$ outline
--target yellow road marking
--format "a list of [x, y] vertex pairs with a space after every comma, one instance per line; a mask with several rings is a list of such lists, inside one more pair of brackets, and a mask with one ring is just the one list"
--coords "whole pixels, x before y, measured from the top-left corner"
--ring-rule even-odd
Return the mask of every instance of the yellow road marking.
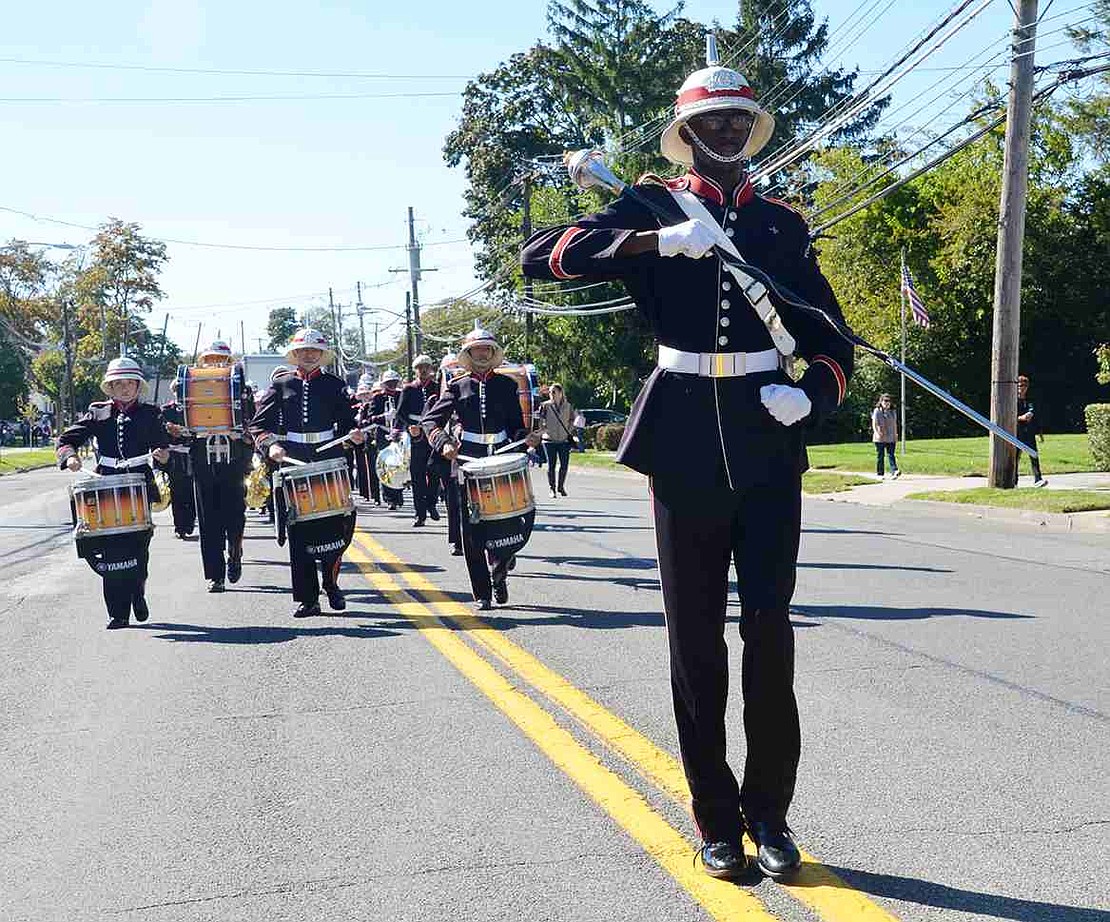
[[614, 820], [715, 919], [772, 922], [775, 918], [754, 895], [739, 886], [707, 877], [692, 860], [690, 843], [647, 804], [643, 797], [604, 765], [527, 695], [517, 689], [430, 610], [429, 606], [406, 594], [407, 601], [400, 600], [401, 587], [386, 570], [379, 569], [374, 558], [381, 547], [361, 533], [356, 535], [351, 558], [374, 587], [387, 593], [394, 607], [449, 661], [502, 711], [546, 756], [593, 799]]
[[[405, 583], [426, 598], [432, 608], [456, 621], [473, 641], [493, 654], [515, 673], [548, 698], [562, 707], [607, 745], [620, 755], [648, 781], [684, 807], [688, 807], [690, 796], [682, 766], [677, 759], [579, 689], [489, 624], [471, 613], [469, 608], [453, 600], [421, 574], [364, 532], [356, 536], [378, 561], [389, 564]], [[897, 918], [852, 887], [827, 868], [814, 856], [803, 850], [803, 867], [790, 880], [778, 883], [781, 888], [816, 912], [827, 922], [898, 922]], [[755, 854], [751, 843], [746, 840], [745, 845], [750, 854]]]

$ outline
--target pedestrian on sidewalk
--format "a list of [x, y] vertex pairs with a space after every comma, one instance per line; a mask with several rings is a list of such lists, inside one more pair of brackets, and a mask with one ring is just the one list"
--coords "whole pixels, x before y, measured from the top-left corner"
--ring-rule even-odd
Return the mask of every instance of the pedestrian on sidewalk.
[[575, 410], [573, 424], [576, 440], [576, 450], [580, 453], [585, 452], [585, 448], [586, 442], [585, 438], [586, 428], [586, 420], [581, 410]]
[[[566, 399], [562, 385], [554, 382], [550, 388], [550, 399], [541, 405], [539, 416], [544, 449], [548, 465], [548, 478], [551, 498], [558, 495], [567, 496], [565, 484], [569, 463], [569, 454], [575, 437], [572, 431], [575, 410]], [[556, 471], [557, 465], [559, 469], [557, 476]]]
[[882, 393], [871, 414], [872, 430], [872, 439], [876, 449], [876, 474], [881, 478], [886, 479], [884, 472], [884, 453], [889, 461], [890, 479], [897, 479], [900, 475], [895, 456], [895, 448], [898, 438], [898, 428], [897, 413], [893, 406], [892, 396], [888, 393]]
[[[1035, 414], [1033, 405], [1028, 396], [1029, 378], [1023, 374], [1019, 374], [1017, 381], [1018, 395], [1017, 438], [1035, 450], [1037, 436], [1040, 431], [1040, 424]], [[1034, 487], [1041, 488], [1047, 485], [1048, 481], [1042, 474], [1038, 457], [1029, 456], [1034, 478]], [[1017, 486], [1021, 454], [1019, 450], [1014, 467], [1014, 486]]]

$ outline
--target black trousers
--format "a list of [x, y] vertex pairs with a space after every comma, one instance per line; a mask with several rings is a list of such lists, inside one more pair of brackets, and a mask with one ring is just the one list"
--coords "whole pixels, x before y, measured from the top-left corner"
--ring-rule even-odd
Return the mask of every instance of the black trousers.
[[453, 480], [452, 486], [457, 498], [460, 530], [466, 563], [474, 600], [491, 600], [493, 583], [507, 580], [512, 555], [502, 557], [486, 550], [480, 525], [473, 525], [470, 521], [469, 503], [467, 499], [465, 486]]
[[227, 560], [239, 560], [242, 556], [243, 535], [245, 526], [246, 498], [245, 474], [237, 465], [218, 464], [194, 471], [200, 527], [200, 541], [204, 575], [208, 580], [224, 580], [226, 576], [225, 549]]
[[[334, 516], [293, 525], [289, 529], [288, 540], [293, 599], [299, 603], [316, 604], [319, 598], [320, 584], [317, 573], [317, 565], [320, 570], [325, 591], [337, 589], [339, 572], [344, 551], [349, 544], [354, 533], [356, 516], [352, 515]], [[318, 548], [338, 545], [333, 549], [322, 551]]]
[[355, 485], [363, 499], [368, 501], [372, 499], [380, 503], [380, 487], [376, 469], [376, 449], [371, 443], [365, 443], [361, 445], [354, 446]]
[[77, 552], [102, 579], [103, 598], [109, 618], [128, 621], [134, 599], [145, 596], [145, 585], [148, 575], [149, 547], [153, 532], [147, 531], [78, 540]]
[[[556, 442], [548, 441], [543, 443], [546, 454], [548, 468], [547, 472], [550, 490], [554, 492], [557, 488], [562, 489], [565, 485], [569, 461], [570, 450], [571, 446], [569, 441], [565, 442]], [[559, 467], [558, 478], [556, 474], [557, 462]]]
[[172, 515], [175, 533], [191, 534], [195, 528], [197, 515], [194, 491], [193, 477], [189, 469], [189, 460], [186, 455], [176, 452], [171, 454], [170, 461], [166, 468], [170, 483]]
[[[692, 794], [693, 812], [704, 840], [738, 842], [745, 817], [750, 821], [783, 822], [793, 795], [800, 752], [799, 718], [794, 691], [794, 638], [789, 618], [800, 532], [801, 487], [799, 471], [776, 472], [774, 481], [732, 493], [726, 502], [696, 503], [654, 483], [653, 509], [670, 654], [672, 695], [684, 768]], [[725, 716], [729, 682], [728, 650], [724, 634], [730, 563], [736, 566], [741, 604], [740, 633], [743, 643], [741, 684], [746, 753], [742, 787], [726, 761]]]
[[410, 473], [412, 494], [415, 517], [420, 520], [424, 520], [429, 510], [434, 508], [438, 502], [439, 478], [429, 467], [431, 449], [426, 436], [412, 440], [410, 450]]
[[[1034, 449], [1036, 448], [1036, 433], [1031, 433], [1019, 431], [1017, 434], [1018, 438]], [[1039, 459], [1038, 457], [1029, 456], [1030, 463], [1035, 480], [1043, 480]], [[1022, 452], [1018, 450], [1015, 462], [1014, 486], [1016, 486], [1018, 481]]]
[[439, 482], [444, 498], [446, 507], [448, 527], [447, 531], [448, 543], [453, 547], [462, 545], [462, 533], [460, 503], [460, 493], [454, 478], [450, 475], [450, 466], [446, 465], [446, 472], [439, 471]]

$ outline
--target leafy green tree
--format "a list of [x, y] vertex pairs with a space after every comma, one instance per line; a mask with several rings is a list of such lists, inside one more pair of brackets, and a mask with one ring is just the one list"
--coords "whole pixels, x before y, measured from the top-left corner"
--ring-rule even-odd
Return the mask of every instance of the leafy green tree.
[[12, 342], [3, 326], [0, 326], [0, 419], [14, 419], [18, 410], [18, 401], [25, 397], [27, 392], [26, 375], [27, 371], [22, 351]]
[[281, 307], [270, 310], [266, 330], [268, 338], [268, 349], [273, 352], [282, 353], [291, 339], [300, 326], [296, 310], [291, 307]]

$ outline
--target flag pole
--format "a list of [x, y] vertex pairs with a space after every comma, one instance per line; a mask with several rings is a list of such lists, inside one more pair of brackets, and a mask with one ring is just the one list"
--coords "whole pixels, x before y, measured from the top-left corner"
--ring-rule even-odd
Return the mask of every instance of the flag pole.
[[[901, 331], [901, 361], [904, 367], [906, 360], [906, 343], [907, 339], [906, 322], [906, 293], [903, 281], [905, 277], [905, 249], [903, 248], [901, 254], [900, 297]], [[906, 375], [902, 371], [901, 376], [901, 394], [900, 398], [901, 414], [901, 454], [904, 458], [906, 451], [906, 402], [907, 398]]]

